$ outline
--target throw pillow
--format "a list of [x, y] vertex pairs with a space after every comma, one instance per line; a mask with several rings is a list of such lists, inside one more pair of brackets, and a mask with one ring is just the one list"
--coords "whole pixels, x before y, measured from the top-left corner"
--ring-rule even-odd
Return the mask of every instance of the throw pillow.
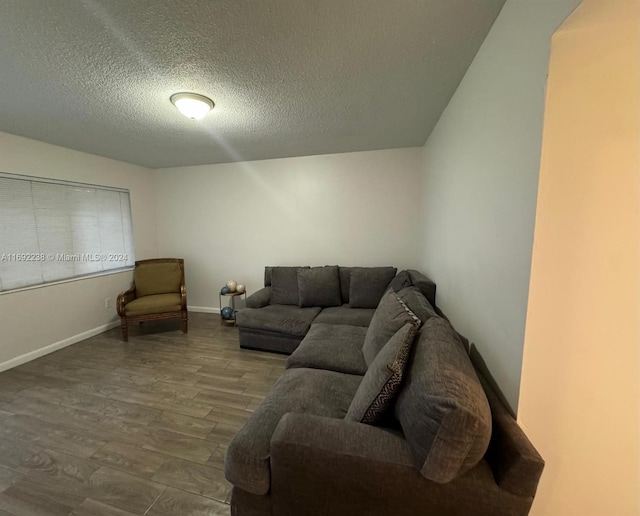
[[273, 267], [271, 271], [271, 304], [290, 305], [299, 305], [299, 293], [297, 271], [306, 267]]
[[408, 323], [412, 324], [418, 328], [421, 324], [420, 319], [404, 304], [392, 289], [386, 292], [374, 314], [366, 334], [362, 350], [366, 365], [370, 366], [378, 353], [390, 338], [401, 328]]
[[351, 269], [349, 291], [349, 305], [353, 308], [376, 308], [389, 284], [396, 274], [397, 269], [393, 267], [381, 267], [361, 268], [359, 267]]
[[307, 269], [299, 269], [297, 272], [299, 295], [299, 307], [329, 307], [341, 305], [341, 298], [338, 266], [326, 266], [324, 267], [315, 267]]
[[357, 390], [346, 415], [346, 419], [373, 425], [379, 423], [392, 405], [395, 398], [400, 389], [404, 372], [414, 340], [417, 334], [417, 327], [409, 322], [396, 332], [377, 355], [367, 371]]

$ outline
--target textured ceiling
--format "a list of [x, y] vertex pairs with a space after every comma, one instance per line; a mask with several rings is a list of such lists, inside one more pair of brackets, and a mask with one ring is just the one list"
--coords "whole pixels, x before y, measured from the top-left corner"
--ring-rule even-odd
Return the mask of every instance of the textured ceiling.
[[[423, 145], [502, 7], [502, 0], [27, 0], [0, 0], [0, 130], [153, 168]], [[199, 122], [184, 118], [169, 101], [171, 93], [190, 90], [212, 98], [217, 107]]]

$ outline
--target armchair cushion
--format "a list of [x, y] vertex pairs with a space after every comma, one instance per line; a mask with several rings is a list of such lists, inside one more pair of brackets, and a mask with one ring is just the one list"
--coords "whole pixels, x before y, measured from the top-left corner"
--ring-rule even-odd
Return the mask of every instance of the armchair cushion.
[[150, 263], [136, 266], [134, 273], [134, 281], [136, 289], [136, 295], [138, 298], [150, 295], [174, 293], [179, 293], [181, 285], [181, 271], [179, 263]]
[[163, 294], [147, 295], [143, 297], [139, 297], [125, 305], [125, 313], [127, 316], [142, 315], [166, 312], [174, 312], [181, 311], [181, 294], [173, 293], [171, 294]]
[[297, 274], [299, 293], [299, 307], [305, 307], [317, 306], [322, 307], [333, 307], [341, 305], [341, 298], [338, 266], [326, 266], [324, 267], [315, 267], [307, 269], [298, 269]]
[[409, 354], [417, 333], [415, 324], [408, 323], [396, 332], [377, 355], [367, 370], [347, 412], [346, 419], [374, 425], [381, 422], [393, 403], [400, 389]]

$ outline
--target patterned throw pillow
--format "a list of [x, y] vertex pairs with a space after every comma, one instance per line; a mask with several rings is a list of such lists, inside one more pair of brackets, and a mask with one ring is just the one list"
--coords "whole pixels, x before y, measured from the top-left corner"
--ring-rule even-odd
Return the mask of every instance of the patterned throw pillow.
[[418, 329], [415, 324], [407, 323], [392, 336], [375, 358], [369, 367], [352, 401], [345, 418], [351, 420], [373, 425], [379, 423], [392, 406], [401, 386], [403, 376]]

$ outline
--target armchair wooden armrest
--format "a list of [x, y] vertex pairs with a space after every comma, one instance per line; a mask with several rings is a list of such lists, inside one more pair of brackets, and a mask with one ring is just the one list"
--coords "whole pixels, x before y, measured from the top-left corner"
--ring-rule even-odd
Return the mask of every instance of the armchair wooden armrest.
[[183, 310], [187, 310], [187, 297], [186, 286], [183, 284], [180, 291], [181, 297], [181, 306]]
[[118, 315], [122, 318], [125, 314], [125, 305], [130, 302], [136, 299], [136, 294], [135, 283], [131, 288], [123, 292], [118, 295], [117, 300], [116, 306]]

